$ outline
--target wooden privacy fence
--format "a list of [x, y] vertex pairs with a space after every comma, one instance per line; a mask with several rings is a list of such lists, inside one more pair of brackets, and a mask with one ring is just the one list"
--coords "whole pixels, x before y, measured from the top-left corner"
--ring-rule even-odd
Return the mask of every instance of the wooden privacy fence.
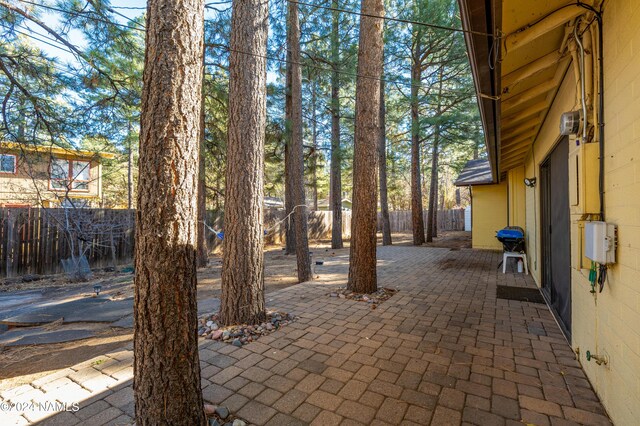
[[[0, 277], [11, 277], [32, 274], [53, 274], [63, 272], [62, 259], [86, 257], [90, 268], [100, 268], [130, 263], [133, 259], [135, 210], [88, 209], [18, 208], [0, 208]], [[266, 231], [265, 243], [275, 244], [283, 242], [287, 223], [283, 210], [267, 209], [264, 214]], [[331, 238], [332, 213], [324, 211], [311, 211], [309, 215], [309, 240]], [[223, 213], [219, 211], [207, 211], [207, 228], [218, 232], [223, 230]], [[207, 235], [208, 249], [213, 249], [220, 245], [221, 241], [211, 230]], [[343, 212], [343, 235], [349, 236], [351, 224], [350, 212]]]
[[[284, 242], [288, 221], [284, 210], [272, 209], [266, 209], [264, 215], [265, 243], [270, 244], [278, 244]], [[310, 211], [308, 215], [308, 230], [309, 240], [331, 239], [333, 216], [331, 211]], [[207, 226], [211, 230], [219, 231], [223, 229], [223, 211], [207, 211]], [[347, 211], [342, 211], [342, 235], [349, 238], [351, 227], [351, 212]], [[221, 245], [222, 241], [211, 231], [207, 236], [207, 243], [210, 250]]]
[[134, 232], [134, 210], [88, 209], [70, 209], [58, 208], [54, 209], [28, 208], [0, 208], [0, 277], [9, 277], [30, 274], [47, 274], [63, 272], [62, 259], [85, 257], [92, 268], [111, 266], [130, 262], [133, 254]]
[[[0, 208], [0, 277], [10, 277], [31, 274], [51, 274], [63, 272], [62, 259], [85, 257], [91, 269], [130, 263], [133, 257], [135, 212], [131, 210], [82, 209]], [[283, 210], [267, 209], [264, 214], [265, 243], [276, 244], [283, 242], [288, 221]], [[309, 237], [310, 241], [331, 238], [332, 222], [332, 211], [310, 211], [309, 216]], [[438, 211], [438, 230], [464, 230], [464, 209]], [[390, 218], [392, 232], [405, 232], [411, 230], [411, 211], [391, 211]], [[223, 231], [223, 213], [219, 211], [207, 211], [208, 230]], [[342, 233], [344, 237], [350, 237], [351, 221], [351, 212], [343, 210]], [[207, 243], [210, 250], [220, 245], [222, 241], [212, 232], [207, 232]], [[380, 214], [377, 226], [381, 229]], [[425, 223], [427, 211], [424, 215]]]
[[[448, 209], [446, 210], [438, 210], [437, 215], [438, 230], [443, 231], [464, 231], [464, 209]], [[411, 211], [390, 211], [389, 214], [391, 233], [400, 232], [408, 232], [412, 230], [412, 226]], [[378, 230], [382, 229], [381, 213], [378, 213]], [[423, 210], [423, 217], [426, 227], [428, 210]]]

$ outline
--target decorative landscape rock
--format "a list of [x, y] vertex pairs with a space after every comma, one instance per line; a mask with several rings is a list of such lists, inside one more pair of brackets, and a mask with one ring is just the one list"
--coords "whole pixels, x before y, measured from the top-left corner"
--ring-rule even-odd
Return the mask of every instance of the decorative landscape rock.
[[331, 297], [336, 297], [342, 299], [347, 299], [366, 303], [370, 304], [372, 309], [376, 309], [377, 305], [385, 301], [399, 291], [396, 289], [382, 287], [375, 292], [370, 294], [355, 293], [346, 288], [342, 287], [337, 290], [328, 294]]
[[40, 280], [43, 278], [39, 275], [35, 274], [29, 274], [22, 276], [22, 282], [26, 283]]
[[243, 420], [238, 418], [230, 413], [229, 409], [225, 406], [219, 406], [208, 404], [204, 405], [205, 410], [205, 414], [208, 419], [208, 425], [211, 426], [233, 426], [231, 425], [240, 426], [245, 426], [248, 424]]
[[229, 415], [229, 410], [226, 408], [228, 407], [221, 406], [216, 409], [215, 412], [221, 419], [226, 419]]
[[202, 338], [227, 342], [235, 346], [240, 347], [257, 339], [261, 336], [265, 335], [277, 330], [281, 327], [295, 321], [295, 316], [284, 312], [268, 311], [266, 321], [259, 324], [250, 325], [246, 324], [226, 327], [222, 326], [218, 323], [219, 317], [217, 313], [200, 318], [198, 329], [198, 335]]

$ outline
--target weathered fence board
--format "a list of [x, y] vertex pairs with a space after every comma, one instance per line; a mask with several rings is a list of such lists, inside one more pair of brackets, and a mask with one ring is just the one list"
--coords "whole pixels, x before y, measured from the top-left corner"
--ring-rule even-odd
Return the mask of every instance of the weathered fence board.
[[93, 209], [50, 209], [28, 208], [0, 208], [0, 277], [8, 277], [29, 274], [47, 274], [63, 272], [61, 260], [74, 256], [85, 256], [93, 269], [131, 262], [133, 252], [134, 234], [133, 229], [135, 211], [125, 210]]
[[[31, 274], [50, 274], [63, 272], [61, 260], [82, 254], [86, 257], [92, 269], [131, 263], [134, 251], [134, 226], [135, 214], [133, 210], [8, 208], [0, 208], [0, 277], [10, 277]], [[283, 242], [288, 221], [283, 210], [267, 209], [264, 214], [265, 242], [269, 244], [278, 244]], [[310, 211], [309, 216], [309, 240], [331, 239], [332, 211]], [[440, 230], [464, 230], [464, 209], [438, 211], [438, 226]], [[406, 232], [411, 230], [411, 213], [407, 211], [391, 211], [390, 218], [392, 232]], [[223, 214], [219, 211], [208, 211], [206, 221], [208, 230], [223, 231]], [[351, 213], [346, 210], [343, 214], [342, 232], [345, 237], [350, 237]], [[213, 249], [221, 244], [221, 240], [212, 232], [207, 232], [208, 249]], [[381, 228], [380, 216], [377, 227]], [[424, 216], [426, 222], [426, 210]]]
[[[283, 210], [267, 209], [264, 213], [265, 244], [278, 244], [284, 242], [286, 228], [289, 223]], [[308, 217], [308, 226], [309, 240], [331, 239], [332, 221], [332, 211], [310, 211]], [[220, 211], [207, 211], [207, 227], [210, 231], [220, 232], [223, 228], [223, 213]], [[344, 211], [342, 218], [342, 230], [343, 236], [350, 237], [351, 221], [351, 213]], [[221, 245], [222, 241], [212, 232], [207, 235], [208, 248], [212, 249]]]
[[[464, 209], [451, 209], [449, 210], [438, 210], [437, 214], [438, 230], [443, 231], [464, 231]], [[390, 211], [389, 214], [391, 233], [401, 232], [410, 232], [412, 229], [412, 224], [411, 211]], [[382, 230], [382, 224], [381, 213], [378, 213], [378, 230]], [[423, 218], [426, 226], [428, 211], [424, 209], [423, 214]]]

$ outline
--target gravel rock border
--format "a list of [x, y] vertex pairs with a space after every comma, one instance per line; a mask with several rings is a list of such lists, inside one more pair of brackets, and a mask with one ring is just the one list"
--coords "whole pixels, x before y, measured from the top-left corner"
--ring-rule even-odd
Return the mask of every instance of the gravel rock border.
[[205, 404], [204, 407], [205, 415], [207, 416], [208, 426], [245, 426], [249, 423], [230, 413], [229, 409], [224, 406], [220, 406], [209, 404]]
[[371, 309], [376, 309], [379, 304], [387, 300], [399, 291], [396, 289], [383, 287], [378, 289], [377, 291], [370, 294], [356, 293], [344, 287], [341, 287], [336, 291], [328, 293], [329, 297], [333, 297], [367, 303], [371, 305]]
[[223, 326], [219, 324], [219, 314], [217, 313], [201, 317], [199, 321], [198, 335], [202, 338], [213, 340], [226, 342], [234, 345], [240, 347], [253, 341], [264, 335], [267, 335], [294, 321], [295, 317], [289, 313], [274, 311], [266, 311], [267, 320], [259, 324], [250, 325], [246, 324], [229, 326]]

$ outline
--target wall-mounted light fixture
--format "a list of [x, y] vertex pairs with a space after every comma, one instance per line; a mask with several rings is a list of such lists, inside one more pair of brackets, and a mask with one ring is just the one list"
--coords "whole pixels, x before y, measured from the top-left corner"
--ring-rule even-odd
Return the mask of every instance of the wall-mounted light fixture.
[[526, 178], [524, 179], [524, 183], [527, 187], [531, 187], [531, 188], [535, 187], [537, 180], [536, 176], [532, 178]]

